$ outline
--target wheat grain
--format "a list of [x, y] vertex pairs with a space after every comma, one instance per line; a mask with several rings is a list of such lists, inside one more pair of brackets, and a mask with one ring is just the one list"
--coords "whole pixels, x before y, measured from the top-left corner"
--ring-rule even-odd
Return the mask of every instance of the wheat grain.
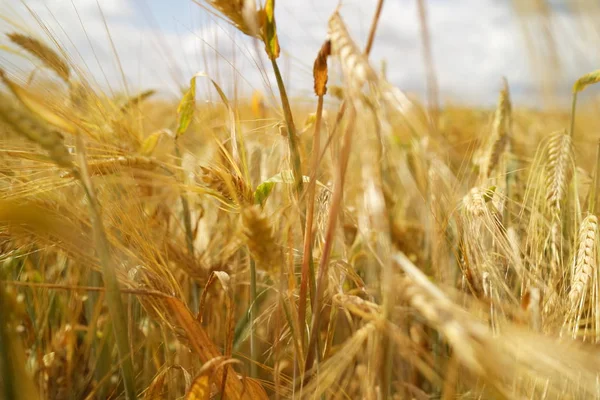
[[488, 148], [485, 155], [482, 169], [486, 177], [489, 177], [499, 161], [501, 155], [504, 151], [509, 143], [509, 132], [511, 113], [511, 107], [509, 89], [505, 80], [503, 87], [500, 93], [497, 108], [495, 114]]
[[262, 214], [260, 206], [256, 205], [243, 209], [242, 214], [243, 232], [246, 239], [246, 243], [251, 254], [258, 266], [268, 270], [273, 270], [279, 267], [282, 261], [281, 256], [281, 249], [276, 243], [273, 229], [268, 218]]
[[53, 50], [40, 41], [32, 37], [17, 33], [11, 33], [6, 36], [14, 43], [33, 55], [42, 61], [46, 67], [56, 72], [57, 75], [62, 78], [65, 82], [69, 82], [70, 74], [70, 70], [66, 61]]
[[376, 79], [377, 75], [370, 65], [366, 57], [352, 39], [339, 13], [335, 11], [329, 20], [329, 28], [328, 35], [331, 42], [331, 54], [339, 56], [347, 84], [354, 90], [360, 90], [367, 81]]
[[582, 300], [588, 285], [594, 274], [597, 268], [597, 257], [596, 259], [598, 228], [598, 218], [594, 215], [588, 215], [581, 223], [579, 232], [578, 247], [576, 257], [575, 268], [571, 282], [571, 288], [568, 296], [572, 309], [575, 309]]
[[229, 173], [219, 168], [205, 167], [201, 167], [202, 173], [202, 177], [200, 178], [203, 184], [220, 194], [226, 199], [231, 202], [238, 205], [248, 205], [253, 203], [253, 194], [251, 189], [244, 179], [233, 173]]

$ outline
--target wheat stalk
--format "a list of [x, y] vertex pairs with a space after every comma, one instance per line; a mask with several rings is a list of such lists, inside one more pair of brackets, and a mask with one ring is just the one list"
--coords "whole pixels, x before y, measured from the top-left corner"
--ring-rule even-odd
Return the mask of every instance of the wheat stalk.
[[572, 138], [563, 131], [553, 135], [549, 141], [546, 156], [547, 161], [544, 170], [545, 175], [546, 203], [552, 215], [560, 216], [562, 202], [564, 201], [573, 172], [572, 151]]
[[509, 142], [509, 132], [511, 113], [511, 106], [509, 90], [505, 79], [502, 90], [499, 95], [498, 104], [495, 112], [491, 135], [488, 141], [489, 144], [486, 149], [482, 165], [482, 173], [488, 178], [497, 165], [501, 155], [504, 151]]
[[546, 152], [546, 163], [544, 169], [545, 202], [551, 220], [550, 231], [551, 261], [551, 270], [556, 271], [561, 262], [562, 224], [562, 208], [574, 170], [572, 155], [573, 149], [571, 136], [563, 132], [559, 132], [551, 137]]
[[233, 25], [239, 30], [245, 34], [251, 36], [256, 36], [258, 33], [259, 15], [256, 10], [255, 2], [251, 0], [206, 0], [208, 4], [220, 13]]
[[475, 187], [470, 190], [468, 194], [464, 196], [462, 202], [463, 208], [468, 215], [472, 217], [482, 217], [486, 215], [487, 209], [486, 202], [484, 196], [486, 195], [486, 191], [478, 187]]

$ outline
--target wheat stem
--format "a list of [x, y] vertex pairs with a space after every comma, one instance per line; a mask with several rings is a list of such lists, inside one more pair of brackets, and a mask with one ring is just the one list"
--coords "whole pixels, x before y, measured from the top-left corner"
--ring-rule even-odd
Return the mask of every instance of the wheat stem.
[[356, 115], [354, 108], [352, 107], [346, 131], [344, 135], [344, 140], [335, 181], [330, 211], [328, 216], [327, 227], [325, 238], [325, 242], [319, 266], [319, 272], [316, 285], [316, 289], [312, 309], [312, 318], [309, 345], [307, 351], [307, 358], [305, 364], [305, 372], [311, 369], [315, 359], [319, 352], [318, 345], [318, 340], [321, 317], [321, 305], [327, 280], [326, 280], [331, 252], [333, 245], [335, 230], [342, 202], [345, 178], [347, 167], [352, 145], [352, 139], [354, 131], [354, 119]]
[[250, 376], [253, 378], [257, 377], [257, 367], [256, 363], [258, 362], [258, 350], [256, 346], [256, 334], [254, 324], [257, 314], [257, 295], [256, 272], [256, 262], [251, 257], [250, 264], [250, 300], [251, 304], [249, 312], [250, 314], [250, 358], [251, 356], [250, 365]]
[[598, 141], [596, 163], [595, 167], [594, 178], [592, 187], [590, 189], [590, 194], [588, 200], [588, 212], [591, 214], [595, 214], [597, 205], [597, 197], [598, 189], [600, 186], [600, 140]]
[[[314, 267], [312, 254], [313, 238], [313, 225], [315, 202], [316, 182], [316, 178], [312, 178], [309, 183], [307, 203], [308, 203], [304, 241], [303, 254], [303, 258], [299, 299], [299, 320], [301, 328], [305, 325], [306, 305], [308, 282], [310, 278], [312, 298], [314, 297], [315, 287]], [[322, 116], [323, 102], [323, 96], [319, 96], [318, 99], [315, 130], [313, 141], [311, 167], [311, 177], [316, 177], [318, 168], [320, 145], [320, 129]], [[301, 329], [300, 334], [301, 342], [304, 343], [304, 329]], [[311, 302], [315, 299], [311, 298]]]
[[106, 301], [112, 321], [119, 357], [122, 361], [121, 372], [125, 389], [126, 399], [133, 400], [137, 398], [135, 387], [135, 379], [132, 356], [129, 352], [129, 343], [126, 318], [124, 311], [119, 285], [110, 254], [110, 246], [104, 228], [100, 212], [100, 208], [91, 179], [87, 173], [87, 163], [84, 151], [85, 150], [83, 139], [80, 133], [77, 137], [77, 144], [80, 160], [80, 181], [88, 200], [95, 245], [103, 272], [104, 283], [106, 288]]
[[297, 134], [293, 119], [293, 116], [283, 80], [276, 59], [271, 60], [273, 69], [277, 82], [288, 133], [287, 137], [288, 141], [291, 158], [292, 169], [294, 176], [296, 190], [298, 194], [301, 193], [303, 184], [301, 166], [301, 160], [297, 142]]
[[[187, 249], [190, 257], [194, 260], [194, 236], [191, 219], [191, 214], [189, 204], [186, 193], [181, 189], [180, 195], [185, 233]], [[198, 293], [200, 289], [198, 285], [194, 280], [191, 284], [192, 310], [197, 313], [199, 304], [199, 298]], [[181, 167], [182, 160], [179, 142], [175, 139], [175, 154]], [[183, 176], [183, 171], [180, 178], [182, 184], [186, 184]]]
[[577, 98], [577, 92], [574, 92], [572, 96], [571, 113], [570, 128], [569, 133], [571, 137], [572, 139], [574, 135], [575, 119], [576, 112]]

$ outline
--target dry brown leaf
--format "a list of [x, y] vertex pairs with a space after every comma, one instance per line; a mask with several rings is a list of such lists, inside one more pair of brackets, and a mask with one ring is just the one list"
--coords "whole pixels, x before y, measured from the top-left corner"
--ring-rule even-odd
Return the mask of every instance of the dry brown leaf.
[[327, 59], [331, 53], [331, 43], [328, 39], [322, 46], [315, 60], [313, 68], [314, 88], [315, 92], [317, 96], [322, 96], [326, 94], [327, 90], [328, 72]]

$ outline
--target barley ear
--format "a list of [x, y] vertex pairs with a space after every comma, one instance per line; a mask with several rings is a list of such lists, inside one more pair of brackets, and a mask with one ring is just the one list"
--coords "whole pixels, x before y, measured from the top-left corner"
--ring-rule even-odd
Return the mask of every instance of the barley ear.
[[58, 166], [76, 171], [73, 162], [72, 157], [64, 143], [64, 138], [58, 131], [51, 129], [43, 123], [14, 105], [6, 96], [0, 94], [0, 119], [12, 128], [15, 132], [31, 141], [36, 143], [49, 153], [50, 157]]
[[361, 51], [351, 37], [339, 13], [337, 11], [329, 18], [328, 33], [331, 44], [331, 53], [339, 56], [341, 63], [343, 72], [348, 85], [355, 90], [360, 90], [367, 81], [375, 80], [377, 76], [375, 72], [370, 65], [367, 58]]
[[32, 37], [17, 33], [10, 33], [6, 35], [10, 41], [23, 49], [37, 58], [48, 68], [52, 70], [63, 80], [68, 83], [70, 76], [70, 70], [66, 61], [53, 50], [40, 41]]
[[497, 108], [494, 116], [494, 120], [490, 139], [488, 142], [490, 146], [486, 150], [485, 158], [482, 166], [484, 175], [489, 178], [492, 172], [499, 162], [501, 155], [507, 147], [509, 140], [509, 132], [511, 112], [511, 106], [509, 90], [506, 80], [504, 80], [502, 89], [499, 96]]
[[250, 36], [257, 36], [257, 32], [260, 24], [259, 17], [260, 14], [256, 10], [254, 1], [250, 0], [207, 0], [208, 4], [225, 17], [225, 19], [243, 33]]
[[250, 254], [257, 263], [259, 267], [269, 270], [275, 269], [281, 261], [279, 256], [280, 250], [276, 243], [273, 229], [268, 218], [264, 216], [261, 209], [258, 205], [245, 208], [242, 212], [243, 231]]
[[597, 246], [596, 240], [598, 233], [598, 220], [596, 216], [589, 214], [581, 223], [579, 232], [578, 247], [576, 258], [575, 268], [571, 283], [571, 288], [568, 296], [571, 305], [571, 309], [575, 311], [585, 299], [585, 295], [588, 285], [594, 274], [597, 268], [596, 250]]

